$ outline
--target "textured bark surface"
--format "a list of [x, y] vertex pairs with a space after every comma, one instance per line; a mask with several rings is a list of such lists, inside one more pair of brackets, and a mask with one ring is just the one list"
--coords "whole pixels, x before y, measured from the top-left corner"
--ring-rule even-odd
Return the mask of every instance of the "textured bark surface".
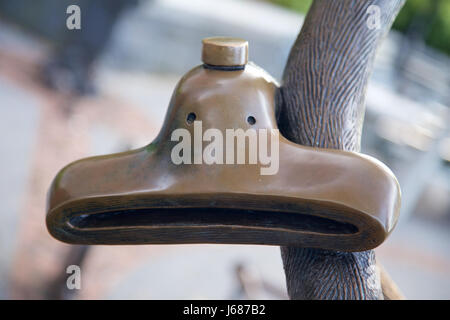
[[[312, 5], [299, 35], [291, 51], [283, 77], [283, 84], [278, 93], [278, 119], [280, 129], [284, 136], [297, 143], [310, 146], [356, 151], [360, 151], [360, 140], [365, 107], [365, 90], [378, 44], [390, 28], [395, 17], [405, 0], [315, 0]], [[373, 251], [351, 253], [292, 247], [281, 248], [287, 283], [288, 293], [292, 299], [383, 299], [378, 270], [375, 263], [375, 255]], [[369, 28], [376, 19], [376, 10], [379, 10], [379, 27]]]

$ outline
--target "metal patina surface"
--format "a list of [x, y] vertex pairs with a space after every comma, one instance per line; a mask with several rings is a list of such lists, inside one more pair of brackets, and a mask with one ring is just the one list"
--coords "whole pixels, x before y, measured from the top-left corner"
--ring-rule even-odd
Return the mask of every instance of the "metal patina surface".
[[[197, 66], [186, 74], [175, 88], [161, 132], [153, 142], [142, 148], [128, 152], [79, 160], [68, 165], [57, 174], [49, 191], [46, 222], [49, 232], [60, 241], [77, 244], [157, 244], [212, 243], [280, 245], [352, 251], [368, 250], [381, 244], [393, 229], [397, 220], [400, 206], [400, 190], [397, 180], [387, 167], [375, 159], [360, 153], [300, 146], [279, 135], [279, 171], [272, 175], [261, 175], [261, 164], [174, 164], [170, 154], [177, 142], [170, 139], [176, 129], [184, 128], [194, 135], [193, 120], [202, 121], [203, 132], [211, 128], [224, 132], [228, 129], [278, 129], [275, 114], [275, 94], [277, 84], [270, 75], [252, 63], [248, 63], [242, 70], [221, 70]], [[247, 42], [238, 42], [237, 49], [221, 51], [241, 58], [247, 55]], [[207, 53], [208, 65], [216, 63]], [[227, 59], [219, 56], [220, 65]], [[228, 46], [226, 41], [220, 47]]]

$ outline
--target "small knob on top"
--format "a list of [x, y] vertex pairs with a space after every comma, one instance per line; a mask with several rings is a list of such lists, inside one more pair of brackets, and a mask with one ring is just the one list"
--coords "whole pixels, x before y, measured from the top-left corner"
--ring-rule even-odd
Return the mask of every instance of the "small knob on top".
[[239, 66], [244, 66], [248, 61], [248, 41], [239, 38], [227, 37], [210, 37], [202, 40], [203, 47], [202, 48], [202, 59], [203, 63], [213, 66], [224, 66], [228, 67]]

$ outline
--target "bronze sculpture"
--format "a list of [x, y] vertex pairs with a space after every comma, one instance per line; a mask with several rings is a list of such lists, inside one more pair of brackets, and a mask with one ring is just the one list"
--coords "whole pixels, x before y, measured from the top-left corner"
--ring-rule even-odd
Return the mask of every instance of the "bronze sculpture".
[[[284, 73], [283, 84], [276, 92], [277, 120], [281, 132], [292, 141], [306, 145], [355, 151], [359, 151], [360, 139], [364, 110], [365, 89], [370, 72], [375, 51], [381, 39], [388, 31], [404, 0], [345, 0], [335, 1], [315, 0], [308, 14], [299, 37], [294, 45]], [[290, 298], [296, 299], [376, 299], [401, 297], [387, 290], [383, 275], [380, 287], [380, 279], [375, 262], [374, 251], [348, 252], [289, 246], [281, 248]], [[379, 6], [381, 17], [379, 28], [369, 30], [366, 23], [367, 17], [366, 13], [369, 6]], [[335, 102], [329, 97], [333, 92], [345, 98], [352, 97], [358, 108], [351, 110], [354, 105], [348, 104], [346, 99], [341, 99]], [[342, 126], [348, 123], [352, 126]]]
[[[212, 164], [203, 163], [202, 158], [192, 161], [194, 150], [182, 150], [187, 163], [174, 163], [173, 153], [177, 143], [173, 141], [173, 133], [181, 128], [191, 135], [202, 134], [202, 128], [218, 130], [224, 134], [237, 129], [272, 130], [276, 135], [275, 102], [276, 82], [262, 69], [247, 61], [247, 42], [241, 39], [227, 38], [210, 38], [203, 41], [203, 65], [195, 67], [182, 78], [174, 91], [163, 126], [155, 141], [143, 148], [119, 154], [84, 159], [68, 165], [56, 177], [49, 194], [47, 224], [51, 234], [62, 241], [78, 244], [137, 244], [222, 243], [288, 245], [350, 251], [359, 251], [374, 248], [384, 241], [395, 225], [400, 207], [400, 193], [398, 183], [390, 170], [375, 159], [355, 153], [314, 148], [297, 145], [280, 136], [270, 141], [272, 157], [279, 151], [279, 162], [274, 173], [260, 163], [253, 164], [224, 162], [228, 155]], [[226, 151], [239, 154], [243, 148], [227, 145]], [[245, 146], [246, 156], [250, 157], [251, 140]], [[200, 152], [202, 157], [205, 141], [199, 141]]]

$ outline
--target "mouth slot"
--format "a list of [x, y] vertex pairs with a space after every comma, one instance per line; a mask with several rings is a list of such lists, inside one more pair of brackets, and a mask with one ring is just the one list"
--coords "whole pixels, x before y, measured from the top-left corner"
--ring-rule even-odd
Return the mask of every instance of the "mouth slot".
[[139, 209], [107, 212], [85, 215], [81, 215], [71, 218], [69, 223], [72, 227], [80, 229], [114, 229], [150, 226], [154, 228], [161, 227], [203, 227], [214, 226], [243, 227], [265, 229], [285, 229], [291, 231], [303, 231], [327, 234], [353, 234], [358, 232], [358, 228], [352, 224], [307, 214], [262, 210], [256, 210], [221, 208], [153, 208], [151, 209]]

